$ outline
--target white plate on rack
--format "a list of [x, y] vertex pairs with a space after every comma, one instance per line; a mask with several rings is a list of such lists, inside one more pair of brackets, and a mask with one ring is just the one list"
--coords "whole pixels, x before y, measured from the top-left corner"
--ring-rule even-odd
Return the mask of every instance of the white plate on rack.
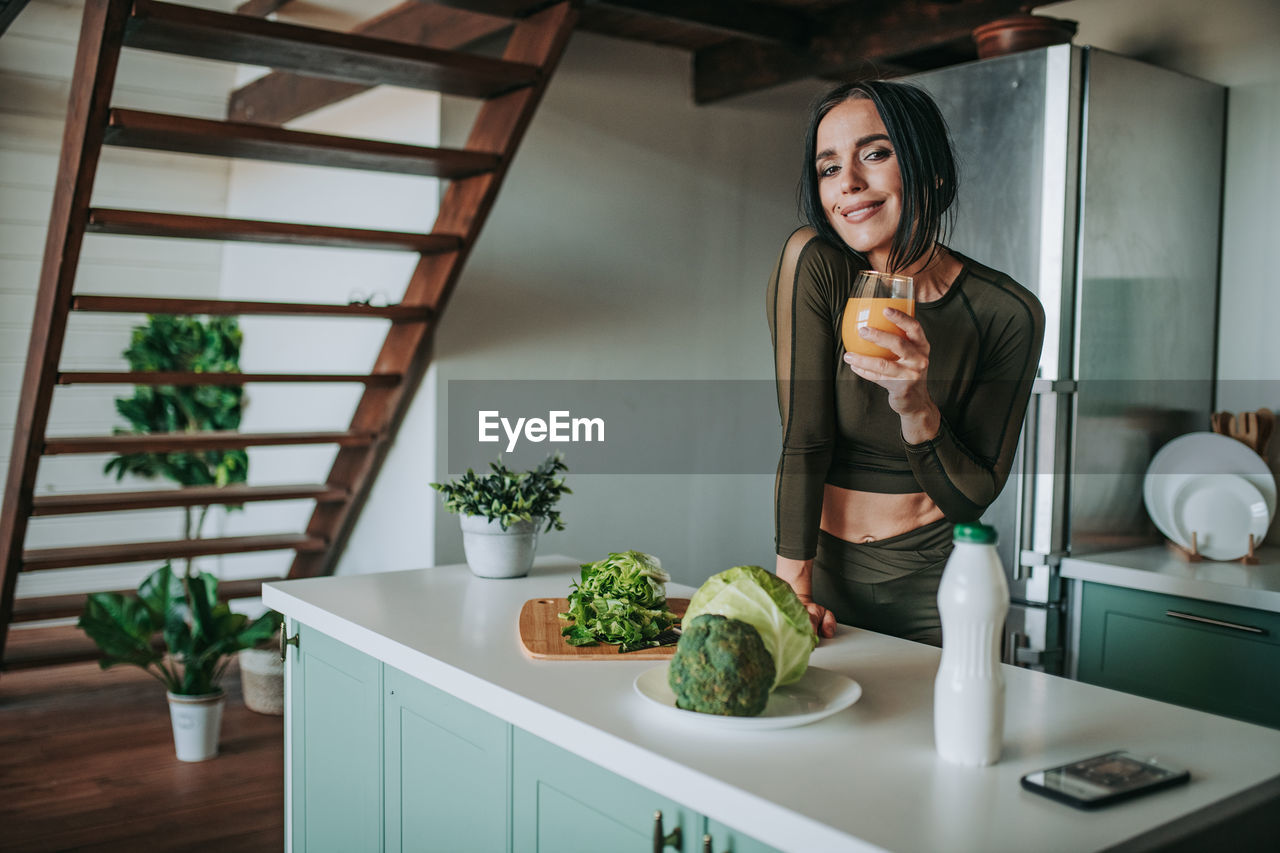
[[1184, 548], [1190, 548], [1190, 540], [1179, 531], [1174, 516], [1174, 498], [1188, 481], [1195, 476], [1213, 474], [1232, 474], [1240, 476], [1261, 493], [1267, 508], [1267, 525], [1275, 515], [1277, 503], [1276, 481], [1266, 463], [1258, 454], [1236, 439], [1210, 432], [1196, 432], [1181, 436], [1169, 442], [1156, 453], [1148, 468], [1143, 486], [1144, 501], [1149, 515], [1161, 533]]
[[1197, 553], [1214, 560], [1234, 560], [1248, 554], [1249, 534], [1253, 534], [1255, 544], [1259, 546], [1269, 525], [1270, 515], [1263, 494], [1245, 478], [1231, 474], [1205, 474], [1185, 479], [1173, 499], [1172, 509], [1175, 526], [1182, 537], [1189, 543], [1195, 532]]
[[686, 710], [677, 708], [675, 696], [668, 683], [668, 665], [664, 664], [641, 673], [635, 680], [635, 691], [653, 706], [673, 719], [710, 728], [733, 731], [779, 729], [805, 725], [832, 715], [852, 705], [860, 698], [862, 690], [857, 682], [839, 673], [810, 666], [799, 680], [774, 690], [762, 714], [754, 717], [724, 716]]

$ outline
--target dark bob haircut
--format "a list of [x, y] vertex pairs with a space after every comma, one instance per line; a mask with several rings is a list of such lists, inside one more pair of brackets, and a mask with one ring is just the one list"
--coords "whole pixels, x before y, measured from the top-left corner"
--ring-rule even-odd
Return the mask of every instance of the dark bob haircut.
[[903, 191], [901, 218], [891, 244], [888, 271], [903, 270], [933, 251], [937, 242], [945, 240], [951, 224], [948, 214], [956, 196], [957, 168], [946, 124], [933, 99], [923, 90], [904, 83], [873, 80], [841, 85], [825, 95], [811, 110], [805, 141], [804, 166], [799, 192], [800, 214], [826, 240], [849, 251], [864, 261], [865, 257], [847, 245], [830, 225], [819, 194], [816, 155], [816, 137], [819, 124], [832, 109], [848, 100], [865, 99], [872, 102], [885, 126], [899, 166]]

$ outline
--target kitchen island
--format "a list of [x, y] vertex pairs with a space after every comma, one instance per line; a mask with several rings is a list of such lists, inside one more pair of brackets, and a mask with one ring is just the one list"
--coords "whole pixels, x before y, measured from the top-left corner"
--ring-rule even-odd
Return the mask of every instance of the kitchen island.
[[[264, 603], [286, 614], [290, 638], [302, 628], [299, 649], [290, 653], [286, 739], [287, 837], [297, 850], [337, 849], [332, 837], [300, 820], [304, 806], [326, 826], [349, 828], [354, 822], [332, 812], [363, 807], [368, 827], [362, 849], [535, 850], [569, 853], [577, 842], [546, 834], [553, 816], [542, 809], [588, 805], [593, 792], [605, 792], [620, 825], [653, 820], [655, 806], [684, 831], [678, 850], [701, 851], [703, 831], [712, 832], [713, 850], [858, 851], [954, 851], [1148, 849], [1202, 832], [1277, 832], [1274, 803], [1280, 802], [1280, 731], [1007, 666], [1006, 746], [999, 764], [975, 770], [939, 761], [932, 744], [932, 690], [939, 652], [933, 648], [843, 626], [813, 653], [811, 665], [842, 673], [860, 682], [863, 697], [851, 707], [808, 727], [734, 734], [676, 722], [633, 690], [636, 676], [660, 664], [653, 661], [534, 661], [521, 652], [516, 617], [527, 598], [564, 596], [577, 572], [576, 560], [542, 556], [527, 579], [476, 579], [462, 566], [264, 584]], [[1087, 814], [1020, 789], [1024, 773], [1117, 749], [1153, 755], [1191, 770], [1191, 784]], [[487, 725], [489, 734], [464, 733], [446, 743], [496, 747], [448, 756], [429, 772], [403, 756], [413, 736], [399, 703], [412, 691], [428, 691], [452, 722], [431, 721], [424, 738], [449, 726]], [[451, 772], [461, 790], [474, 763], [506, 777], [457, 805], [459, 827], [440, 826], [436, 842], [406, 829], [413, 812], [449, 795]], [[363, 800], [316, 802], [307, 787], [359, 776], [362, 766], [382, 778], [350, 786]], [[331, 657], [302, 678], [308, 653], [330, 647], [348, 657]], [[487, 826], [464, 812], [475, 796], [489, 796]], [[549, 765], [578, 762], [554, 780], [541, 772]], [[628, 849], [600, 839], [583, 851]], [[355, 708], [360, 720], [339, 714], [340, 706]], [[439, 842], [454, 831], [470, 841]], [[672, 583], [669, 596], [692, 592]], [[327, 731], [317, 715], [336, 719]], [[654, 849], [641, 836], [636, 850]]]

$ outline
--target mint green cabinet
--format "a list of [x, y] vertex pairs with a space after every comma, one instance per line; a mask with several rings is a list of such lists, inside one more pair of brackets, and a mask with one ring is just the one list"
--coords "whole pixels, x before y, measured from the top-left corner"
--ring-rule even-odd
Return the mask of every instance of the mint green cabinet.
[[1087, 582], [1081, 584], [1078, 676], [1080, 680], [1202, 710], [1280, 728], [1280, 614], [1247, 608]]
[[380, 662], [306, 626], [297, 625], [298, 647], [290, 665], [290, 772], [292, 805], [291, 826], [293, 850], [311, 853], [373, 851], [383, 849], [381, 669]]
[[664, 835], [679, 830], [680, 843], [663, 849], [680, 853], [700, 851], [702, 818], [670, 800], [517, 728], [513, 740], [513, 784], [512, 819], [515, 853], [646, 853], [652, 851], [656, 814], [660, 811]]
[[384, 669], [386, 844], [387, 851], [508, 851], [510, 847], [508, 812], [511, 727], [501, 720], [387, 665]]
[[769, 848], [642, 786], [621, 777], [329, 637], [290, 620], [300, 640], [287, 665], [291, 850], [295, 853], [373, 853], [377, 851], [440, 851], [444, 853], [648, 853], [653, 850], [655, 814], [660, 811], [664, 835], [679, 830], [679, 841], [663, 849], [673, 853], [775, 853]]

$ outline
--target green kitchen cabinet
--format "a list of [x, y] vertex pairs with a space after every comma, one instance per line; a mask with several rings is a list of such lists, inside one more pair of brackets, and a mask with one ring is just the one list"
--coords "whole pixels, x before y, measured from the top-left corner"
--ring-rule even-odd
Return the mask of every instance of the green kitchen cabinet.
[[296, 653], [290, 656], [290, 771], [292, 806], [291, 825], [293, 850], [310, 853], [376, 851], [383, 847], [381, 662], [304, 625], [295, 624], [298, 641]]
[[385, 749], [386, 851], [507, 851], [511, 848], [508, 818], [511, 727], [507, 723], [388, 665], [383, 672]]
[[517, 728], [513, 740], [513, 782], [512, 821], [515, 853], [598, 853], [606, 851], [645, 853], [654, 849], [655, 825], [660, 817], [663, 835], [679, 832], [679, 840], [662, 848], [666, 851], [700, 852], [702, 817], [662, 796]]
[[294, 853], [351, 853], [355, 851], [479, 851], [486, 853], [650, 853], [659, 811], [664, 836], [678, 830], [679, 840], [663, 848], [670, 853], [705, 853], [704, 837], [711, 836], [710, 853], [772, 853], [772, 849], [646, 788], [548, 742], [292, 619], [288, 627], [298, 635], [297, 649], [288, 657], [290, 826]]
[[1152, 698], [1273, 727], [1280, 725], [1280, 614], [1248, 608], [1084, 581], [1081, 586], [1078, 676], [1080, 680]]

